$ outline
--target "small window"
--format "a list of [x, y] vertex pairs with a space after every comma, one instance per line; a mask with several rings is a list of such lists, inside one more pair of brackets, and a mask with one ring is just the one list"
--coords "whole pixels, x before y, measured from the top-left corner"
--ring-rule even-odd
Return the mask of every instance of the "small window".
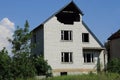
[[72, 52], [62, 52], [61, 55], [61, 62], [72, 62]]
[[89, 34], [87, 33], [82, 33], [82, 42], [89, 42]]
[[61, 40], [72, 40], [72, 31], [66, 31], [62, 30], [61, 33]]
[[94, 58], [93, 53], [85, 53], [83, 54], [84, 58], [84, 63], [93, 63], [94, 62]]
[[62, 72], [60, 73], [62, 77], [63, 76], [67, 75], [67, 72]]

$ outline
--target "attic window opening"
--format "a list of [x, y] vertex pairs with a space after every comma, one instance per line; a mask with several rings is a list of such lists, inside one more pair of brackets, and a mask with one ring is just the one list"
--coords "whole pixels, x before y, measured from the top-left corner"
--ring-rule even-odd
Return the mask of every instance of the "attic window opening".
[[74, 24], [74, 22], [79, 22], [80, 21], [80, 17], [79, 13], [72, 11], [63, 11], [59, 13], [56, 15], [58, 21], [65, 24]]
[[61, 11], [64, 13], [75, 13], [72, 11]]

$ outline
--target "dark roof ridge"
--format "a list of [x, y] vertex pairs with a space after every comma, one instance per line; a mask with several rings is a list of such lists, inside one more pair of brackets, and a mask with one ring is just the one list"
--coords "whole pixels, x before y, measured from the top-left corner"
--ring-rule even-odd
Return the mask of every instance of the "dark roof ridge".
[[120, 38], [120, 28], [119, 30], [112, 34], [108, 39], [108, 40], [112, 40], [115, 39]]
[[105, 47], [103, 45], [96, 36], [89, 28], [83, 20], [82, 23], [89, 32], [99, 44], [101, 47]]

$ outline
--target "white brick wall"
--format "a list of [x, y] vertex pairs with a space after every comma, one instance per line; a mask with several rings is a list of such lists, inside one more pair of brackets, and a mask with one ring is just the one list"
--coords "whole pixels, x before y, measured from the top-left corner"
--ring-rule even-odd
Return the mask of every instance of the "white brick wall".
[[[82, 24], [82, 22], [75, 22], [74, 25], [65, 25], [62, 23], [58, 22], [56, 17], [54, 17], [52, 18], [44, 24], [44, 56], [47, 61], [48, 59], [48, 64], [50, 64], [53, 70], [54, 69], [94, 69], [96, 66], [98, 54], [96, 54], [96, 58], [95, 56], [96, 62], [92, 64], [86, 64], [84, 63], [83, 52], [83, 47], [101, 47], [98, 43], [93, 37], [90, 33], [90, 39], [89, 43], [83, 43], [82, 40], [82, 33], [88, 33], [87, 29]], [[61, 41], [61, 30], [72, 30], [73, 32], [73, 41], [71, 42], [65, 42]], [[73, 63], [69, 64], [61, 63], [61, 52], [73, 52]], [[100, 58], [103, 59], [103, 55], [101, 55]], [[102, 52], [101, 54], [103, 54]], [[102, 61], [103, 63], [103, 60]]]

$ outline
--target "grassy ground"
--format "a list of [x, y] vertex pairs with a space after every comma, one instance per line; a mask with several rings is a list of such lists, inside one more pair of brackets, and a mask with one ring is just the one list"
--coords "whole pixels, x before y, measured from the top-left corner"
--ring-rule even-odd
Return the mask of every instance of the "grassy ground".
[[120, 80], [120, 75], [118, 74], [112, 73], [104, 74], [106, 73], [102, 73], [100, 74], [96, 75], [98, 74], [92, 74], [84, 75], [86, 74], [82, 75], [76, 75], [68, 76], [64, 76], [60, 77], [62, 76], [56, 77], [45, 79], [43, 80]]
[[[58, 76], [58, 77], [51, 77], [52, 78], [42, 79], [42, 80], [120, 80], [120, 75], [119, 74], [115, 74], [115, 73], [107, 73], [106, 75], [105, 73], [101, 73], [101, 74], [87, 74], [87, 75], [86, 74], [83, 74], [83, 75], [69, 75], [69, 76]], [[38, 80], [38, 79], [27, 79], [27, 80]], [[39, 80], [41, 80], [39, 79]]]

